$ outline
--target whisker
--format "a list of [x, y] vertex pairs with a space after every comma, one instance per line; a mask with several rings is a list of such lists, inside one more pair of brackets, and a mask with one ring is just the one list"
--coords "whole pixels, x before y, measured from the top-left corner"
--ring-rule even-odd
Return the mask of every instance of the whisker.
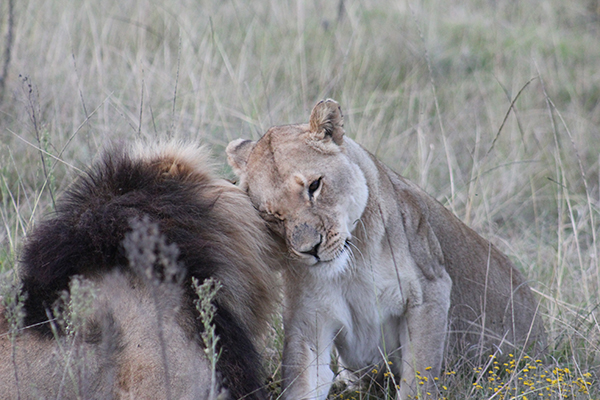
[[348, 249], [352, 254], [355, 259], [354, 252], [355, 251], [357, 251], [361, 257], [362, 258], [364, 259], [364, 256], [359, 248], [351, 241], [346, 241]]

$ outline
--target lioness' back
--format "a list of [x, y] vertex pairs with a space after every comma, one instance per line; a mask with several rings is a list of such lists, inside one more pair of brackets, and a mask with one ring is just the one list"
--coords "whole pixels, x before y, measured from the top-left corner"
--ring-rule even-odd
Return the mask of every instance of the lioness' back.
[[425, 215], [441, 247], [446, 269], [452, 280], [450, 319], [450, 334], [449, 343], [455, 347], [454, 352], [468, 357], [490, 352], [496, 353], [499, 347], [505, 354], [517, 348], [533, 346], [535, 352], [543, 351], [546, 345], [545, 332], [541, 319], [538, 314], [538, 304], [523, 276], [509, 259], [492, 244], [466, 225], [440, 203], [413, 183], [400, 176], [388, 168], [384, 167], [388, 175], [392, 176], [393, 187], [399, 198], [408, 199]]

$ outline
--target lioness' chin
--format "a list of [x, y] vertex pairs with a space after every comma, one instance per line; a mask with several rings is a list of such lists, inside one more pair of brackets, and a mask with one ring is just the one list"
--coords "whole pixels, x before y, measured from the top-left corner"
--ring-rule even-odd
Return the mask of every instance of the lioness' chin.
[[313, 256], [313, 261], [310, 265], [309, 271], [319, 277], [331, 278], [335, 278], [343, 274], [347, 270], [350, 259], [350, 255], [347, 249], [342, 249], [335, 257], [327, 260], [317, 259]]

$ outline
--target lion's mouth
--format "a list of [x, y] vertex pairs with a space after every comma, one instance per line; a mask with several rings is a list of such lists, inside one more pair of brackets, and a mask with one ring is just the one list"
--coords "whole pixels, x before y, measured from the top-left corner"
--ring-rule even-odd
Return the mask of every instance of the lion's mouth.
[[351, 251], [351, 247], [350, 238], [346, 238], [342, 247], [338, 254], [337, 253], [336, 258], [338, 258], [350, 252]]
[[324, 263], [335, 262], [344, 257], [350, 252], [351, 247], [350, 238], [347, 238], [344, 242], [342, 246], [337, 249], [333, 254], [328, 257], [322, 254], [320, 256], [317, 251], [312, 254], [313, 258], [314, 264]]

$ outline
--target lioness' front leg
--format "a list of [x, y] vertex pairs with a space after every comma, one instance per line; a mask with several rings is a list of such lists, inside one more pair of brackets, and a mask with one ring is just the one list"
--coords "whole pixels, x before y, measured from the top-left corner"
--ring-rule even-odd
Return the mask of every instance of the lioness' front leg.
[[282, 389], [282, 398], [292, 400], [303, 400], [307, 399], [316, 400], [326, 399], [333, 379], [333, 373], [330, 368], [331, 354], [334, 332], [330, 325], [321, 326], [315, 321], [309, 321], [298, 318], [292, 318], [284, 321], [285, 329], [282, 369], [283, 384]]
[[408, 399], [409, 394], [414, 399], [418, 394], [421, 399], [427, 395], [436, 396], [436, 391], [434, 378], [440, 376], [443, 353], [447, 331], [448, 315], [450, 303], [451, 279], [445, 274], [424, 286], [422, 303], [416, 304], [409, 303], [400, 327], [400, 340], [402, 347], [402, 363], [400, 393], [400, 400]]

